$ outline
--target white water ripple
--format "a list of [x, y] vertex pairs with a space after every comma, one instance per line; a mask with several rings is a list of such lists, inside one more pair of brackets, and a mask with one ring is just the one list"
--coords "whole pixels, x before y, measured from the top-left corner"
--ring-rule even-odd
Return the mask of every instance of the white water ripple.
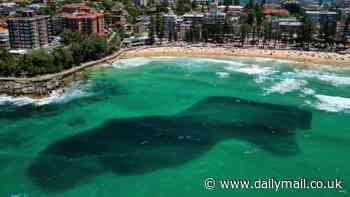
[[316, 108], [322, 110], [332, 112], [350, 112], [350, 98], [336, 96], [320, 95], [315, 95], [315, 96], [318, 100], [314, 105]]
[[263, 67], [256, 65], [246, 65], [244, 66], [238, 66], [240, 67], [235, 66], [231, 66], [225, 67], [226, 70], [236, 72], [244, 73], [250, 75], [268, 75], [273, 73], [274, 72], [272, 68], [270, 67]]
[[321, 81], [327, 82], [335, 86], [348, 85], [350, 85], [350, 77], [342, 76], [340, 76], [335, 73], [327, 72], [328, 71], [309, 70], [294, 70], [296, 71], [295, 76], [298, 78], [302, 78], [317, 79]]
[[53, 91], [48, 97], [36, 99], [25, 96], [17, 97], [5, 95], [0, 95], [0, 105], [12, 104], [18, 106], [23, 106], [32, 104], [35, 105], [42, 106], [40, 105], [45, 105], [53, 103], [61, 103], [68, 102], [74, 99], [79, 98], [85, 97], [89, 95], [85, 90], [88, 86], [87, 85], [83, 85], [80, 83], [76, 83], [70, 87], [65, 89], [64, 91], [60, 90]]
[[285, 93], [294, 91], [302, 89], [302, 87], [303, 87], [308, 84], [307, 81], [303, 80], [299, 80], [291, 78], [286, 78], [280, 82], [273, 85], [269, 88], [266, 89], [266, 93], [269, 94], [277, 92], [283, 94]]

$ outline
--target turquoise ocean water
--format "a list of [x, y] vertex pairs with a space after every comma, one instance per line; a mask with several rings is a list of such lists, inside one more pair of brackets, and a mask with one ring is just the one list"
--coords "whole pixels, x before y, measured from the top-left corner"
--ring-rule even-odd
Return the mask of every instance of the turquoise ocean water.
[[[350, 150], [350, 70], [320, 66], [313, 68], [302, 67], [294, 62], [268, 59], [240, 58], [230, 60], [197, 58], [154, 57], [123, 60], [89, 71], [86, 78], [70, 86], [63, 95], [53, 95], [46, 99], [36, 100], [25, 98], [0, 97], [0, 196], [34, 197], [49, 196], [78, 196], [91, 197], [128, 196], [150, 196], [154, 197], [177, 196], [349, 196], [350, 184], [349, 154]], [[324, 181], [338, 179], [342, 181], [344, 189], [281, 189], [276, 192], [272, 189], [221, 189], [219, 181], [223, 179], [248, 180], [252, 181], [269, 179], [296, 180], [301, 178]], [[217, 180], [216, 188], [209, 191], [204, 188], [204, 180], [210, 176]]]

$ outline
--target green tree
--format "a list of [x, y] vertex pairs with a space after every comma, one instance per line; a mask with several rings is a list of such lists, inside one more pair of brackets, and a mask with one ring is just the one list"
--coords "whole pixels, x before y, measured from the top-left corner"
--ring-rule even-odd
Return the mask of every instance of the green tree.
[[265, 47], [265, 44], [270, 42], [272, 37], [272, 22], [269, 20], [265, 19], [263, 22], [262, 26], [263, 28], [263, 35], [264, 39], [263, 44]]
[[160, 13], [157, 13], [156, 18], [156, 32], [157, 36], [160, 40], [161, 43], [164, 36], [164, 23], [163, 18]]
[[115, 32], [114, 37], [110, 40], [109, 45], [109, 51], [111, 52], [118, 51], [120, 49], [121, 43], [121, 38], [118, 32]]
[[192, 5], [191, 0], [177, 0], [176, 3], [176, 10], [175, 8], [176, 14], [181, 15], [185, 14], [187, 12], [191, 11]]
[[156, 24], [156, 18], [153, 14], [150, 19], [149, 29], [149, 33], [150, 43], [152, 46], [155, 42], [155, 38]]
[[80, 63], [84, 61], [84, 55], [81, 47], [79, 43], [72, 43], [70, 47], [69, 47], [73, 57], [74, 57], [74, 65], [80, 65]]
[[304, 10], [300, 4], [298, 3], [292, 2], [288, 2], [283, 4], [283, 7], [288, 10], [289, 13], [294, 16], [299, 18], [304, 14]]
[[82, 42], [84, 41], [84, 37], [83, 34], [82, 34], [78, 32], [73, 32], [70, 30], [65, 30], [60, 34], [61, 40], [61, 42], [66, 45], [68, 45], [74, 42]]
[[[54, 65], [54, 57], [51, 53], [47, 53], [45, 50], [41, 49], [38, 50], [35, 50], [29, 54], [25, 56], [26, 58], [26, 60], [29, 64], [23, 69], [27, 71], [27, 75], [31, 76], [38, 75], [55, 72], [61, 69]], [[29, 65], [33, 68], [29, 69], [28, 70], [28, 66]]]
[[342, 32], [343, 32], [341, 36], [341, 41], [344, 45], [348, 43], [348, 39], [350, 27], [350, 14], [348, 14], [345, 19], [344, 24], [344, 26]]
[[47, 15], [53, 16], [59, 13], [60, 11], [60, 9], [58, 3], [55, 1], [51, 1], [53, 2], [50, 2], [46, 5], [48, 6], [43, 7], [41, 11], [42, 12]]
[[193, 10], [194, 10], [198, 8], [198, 4], [196, 0], [193, 0], [191, 4], [192, 11]]
[[190, 28], [186, 30], [185, 35], [185, 41], [187, 42], [191, 42], [192, 44], [193, 40], [193, 30], [194, 29]]
[[110, 10], [114, 7], [116, 2], [113, 0], [102, 0], [101, 2], [105, 10]]
[[128, 2], [125, 7], [129, 14], [128, 22], [132, 23], [132, 24], [136, 23], [136, 19], [138, 15], [139, 16], [141, 12], [140, 8], [134, 4], [130, 2]]
[[204, 40], [204, 42], [208, 42], [209, 37], [209, 33], [208, 26], [205, 24], [203, 24], [202, 27], [202, 37]]
[[162, 1], [161, 3], [156, 5], [156, 12], [159, 13], [163, 12], [166, 13], [168, 12], [168, 9], [169, 5], [167, 1]]
[[251, 30], [251, 26], [249, 24], [245, 23], [241, 25], [240, 28], [241, 45], [243, 48], [244, 46], [244, 44], [248, 34]]
[[8, 51], [8, 50], [0, 48], [0, 75], [3, 76], [13, 76], [15, 69], [17, 63], [15, 57], [11, 54]]
[[232, 3], [233, 5], [232, 0], [224, 0], [224, 5], [227, 6], [232, 5]]
[[74, 59], [72, 53], [68, 48], [60, 47], [55, 49], [54, 49], [53, 53], [52, 53], [54, 57], [54, 64], [58, 66], [58, 65], [62, 67], [64, 69], [68, 69], [77, 65], [74, 65]]
[[191, 27], [192, 31], [192, 34], [193, 38], [191, 40], [194, 42], [199, 42], [201, 38], [200, 35], [201, 37], [201, 25], [198, 23], [194, 22]]
[[308, 49], [310, 45], [310, 43], [313, 39], [313, 35], [315, 30], [315, 27], [310, 17], [304, 16], [302, 19], [303, 24], [301, 34], [301, 41], [304, 47], [307, 46]]
[[334, 46], [336, 33], [336, 21], [331, 20], [327, 17], [325, 17], [325, 19], [321, 22], [321, 26], [320, 33], [322, 37], [323, 40], [332, 48]]
[[62, 4], [65, 5], [63, 4], [76, 3], [81, 3], [84, 1], [82, 0], [65, 0], [61, 1]]

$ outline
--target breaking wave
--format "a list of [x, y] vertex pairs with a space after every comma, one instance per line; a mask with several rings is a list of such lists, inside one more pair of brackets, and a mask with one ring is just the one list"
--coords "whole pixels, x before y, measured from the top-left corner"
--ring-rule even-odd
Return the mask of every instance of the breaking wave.
[[53, 91], [48, 97], [42, 98], [38, 98], [38, 99], [25, 96], [18, 97], [5, 95], [0, 95], [0, 105], [13, 104], [11, 105], [22, 106], [29, 105], [31, 104], [41, 106], [41, 105], [45, 105], [53, 103], [68, 102], [74, 99], [85, 97], [89, 95], [89, 93], [87, 93], [86, 89], [88, 89], [88, 85], [78, 82], [69, 87], [63, 90], [65, 91], [59, 90]]
[[315, 95], [315, 96], [318, 100], [314, 105], [316, 108], [322, 110], [332, 112], [350, 112], [350, 98], [340, 97], [335, 96], [319, 95]]
[[304, 86], [308, 84], [307, 81], [303, 80], [299, 80], [291, 78], [286, 78], [280, 82], [275, 84], [271, 87], [266, 89], [266, 93], [268, 94], [277, 92], [283, 94], [289, 92], [296, 91], [294, 90], [299, 90], [304, 87]]
[[243, 64], [246, 66], [237, 67], [235, 66], [231, 66], [225, 67], [226, 70], [236, 72], [244, 73], [250, 75], [268, 75], [273, 73], [274, 72], [272, 68], [270, 67], [261, 67], [257, 65], [253, 65], [247, 66], [247, 64]]
[[326, 71], [312, 70], [296, 70], [296, 77], [301, 78], [306, 78], [317, 79], [321, 81], [327, 82], [335, 86], [346, 85], [350, 85], [350, 77], [341, 76], [331, 72]]

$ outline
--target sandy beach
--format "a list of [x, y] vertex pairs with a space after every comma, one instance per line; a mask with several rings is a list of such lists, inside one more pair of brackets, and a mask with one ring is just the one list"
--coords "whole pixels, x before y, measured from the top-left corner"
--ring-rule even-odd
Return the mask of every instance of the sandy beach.
[[141, 48], [125, 52], [119, 58], [145, 57], [156, 56], [180, 56], [203, 57], [228, 57], [226, 58], [235, 57], [257, 57], [290, 60], [296, 61], [302, 63], [308, 63], [328, 65], [346, 66], [350, 66], [350, 55], [348, 54], [344, 55], [335, 53], [319, 52], [298, 51], [294, 50], [278, 50], [258, 49], [250, 48], [246, 49], [236, 48], [212, 47], [153, 47], [149, 48]]

